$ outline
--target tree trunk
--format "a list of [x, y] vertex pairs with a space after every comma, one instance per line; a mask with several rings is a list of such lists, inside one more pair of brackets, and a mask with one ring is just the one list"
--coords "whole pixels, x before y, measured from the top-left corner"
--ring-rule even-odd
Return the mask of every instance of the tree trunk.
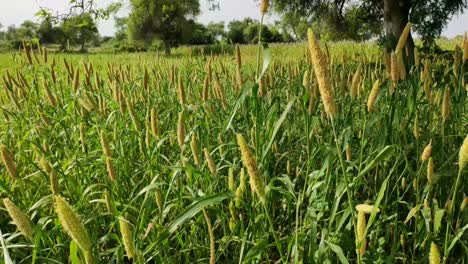
[[170, 56], [171, 54], [171, 48], [170, 44], [167, 44], [166, 42], [165, 47], [165, 54], [166, 56]]
[[[387, 38], [389, 39], [392, 44], [394, 49], [403, 30], [408, 22], [409, 12], [411, 8], [411, 0], [384, 0], [384, 24]], [[409, 63], [412, 63], [414, 59], [414, 42], [410, 32], [407, 40], [405, 49], [409, 49], [408, 50], [408, 54], [404, 49], [403, 52], [406, 56]]]

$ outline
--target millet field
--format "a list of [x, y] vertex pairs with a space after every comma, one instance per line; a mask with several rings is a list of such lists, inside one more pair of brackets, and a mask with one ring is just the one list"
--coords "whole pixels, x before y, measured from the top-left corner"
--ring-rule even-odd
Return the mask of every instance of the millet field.
[[[440, 54], [409, 53], [404, 47], [409, 24], [392, 53], [385, 53], [374, 44], [326, 43], [318, 40], [310, 30], [308, 43], [265, 47], [237, 46], [215, 51], [194, 47], [177, 49], [172, 57], [154, 53], [72, 55], [55, 53], [46, 48], [26, 45], [19, 51], [0, 55], [0, 199], [0, 221], [1, 263], [395, 263], [468, 263], [468, 39], [453, 44], [450, 51]], [[414, 63], [406, 64], [408, 56]]]

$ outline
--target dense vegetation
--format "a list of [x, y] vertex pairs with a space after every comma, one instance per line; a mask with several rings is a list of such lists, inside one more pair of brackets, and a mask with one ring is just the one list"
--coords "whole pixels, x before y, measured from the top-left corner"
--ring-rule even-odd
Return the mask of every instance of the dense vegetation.
[[[441, 52], [413, 49], [410, 22], [398, 31], [399, 39], [382, 51], [374, 44], [319, 41], [335, 35], [303, 28], [309, 21], [292, 9], [286, 15], [295, 37], [287, 36], [285, 28], [275, 32], [261, 23], [269, 8], [269, 1], [260, 1], [261, 22], [249, 19], [231, 22], [226, 33], [222, 24], [200, 25], [192, 19], [198, 12], [198, 1], [160, 1], [132, 0], [133, 12], [128, 18], [117, 19], [116, 48], [122, 50], [155, 48], [173, 56], [163, 56], [162, 52], [106, 54], [68, 54], [60, 52], [76, 44], [83, 52], [92, 38], [100, 42], [93, 19], [108, 15], [110, 11], [92, 9], [93, 0], [71, 0], [71, 12], [63, 20], [41, 11], [42, 23], [25, 22], [20, 28], [10, 28], [0, 37], [17, 50], [0, 55], [0, 188], [0, 239], [2, 263], [206, 263], [466, 263], [468, 254], [468, 202], [466, 177], [468, 172], [468, 37], [443, 43], [449, 51]], [[306, 37], [308, 44], [278, 44], [269, 46], [267, 42]], [[59, 50], [41, 46], [47, 40], [60, 45]], [[222, 42], [220, 46], [178, 46]], [[356, 39], [375, 34], [365, 28]], [[317, 1], [291, 1], [307, 7]], [[255, 46], [232, 45], [228, 43], [259, 43]]]
[[467, 261], [467, 201], [468, 117], [467, 113], [468, 41], [459, 42], [454, 52], [421, 58], [416, 51], [415, 65], [404, 65], [404, 40], [391, 55], [371, 46], [349, 43], [318, 47], [312, 33], [309, 45], [273, 46], [262, 51], [263, 71], [258, 70], [255, 47], [227, 50], [218, 55], [192, 48], [183, 50], [183, 56], [165, 57], [152, 53], [90, 56], [51, 54], [45, 49], [24, 48], [20, 52], [2, 55], [8, 65], [0, 68], [2, 94], [1, 147], [0, 196], [3, 200], [0, 210], [1, 239], [4, 262], [31, 263], [124, 263], [131, 258], [136, 263], [190, 263], [194, 262], [245, 263], [287, 262], [300, 263], [438, 263], [463, 263]]

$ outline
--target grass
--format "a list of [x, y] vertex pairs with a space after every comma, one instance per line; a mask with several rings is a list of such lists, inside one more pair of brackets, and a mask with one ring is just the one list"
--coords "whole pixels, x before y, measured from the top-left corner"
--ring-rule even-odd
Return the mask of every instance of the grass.
[[[32, 220], [33, 239], [23, 236], [2, 204], [0, 208], [0, 228], [4, 242], [2, 257], [7, 264], [10, 258], [17, 263], [125, 263], [132, 257], [134, 263], [283, 263], [425, 263], [438, 252], [445, 263], [467, 263], [467, 228], [468, 210], [461, 210], [459, 206], [466, 197], [466, 169], [459, 172], [458, 152], [468, 132], [467, 94], [468, 62], [462, 64], [456, 73], [452, 70], [453, 54], [431, 58], [431, 78], [423, 74], [425, 65], [406, 67], [406, 79], [398, 81], [392, 93], [393, 83], [386, 71], [382, 53], [374, 44], [334, 43], [322, 47], [328, 59], [337, 112], [332, 122], [324, 113], [306, 43], [291, 45], [272, 45], [262, 52], [262, 60], [268, 67], [264, 76], [264, 95], [255, 81], [257, 52], [254, 46], [241, 46], [243, 87], [237, 88], [234, 48], [219, 56], [201, 55], [199, 48], [180, 47], [170, 59], [154, 53], [126, 54], [93, 54], [83, 55], [49, 54], [47, 64], [40, 55], [30, 65], [24, 53], [0, 54], [1, 100], [0, 141], [12, 154], [19, 179], [11, 178], [5, 166], [0, 166], [0, 199], [8, 198]], [[65, 199], [82, 224], [72, 228], [53, 208]], [[426, 173], [428, 162], [421, 162], [421, 154], [431, 140], [435, 180], [429, 183]], [[357, 240], [355, 230], [358, 216], [355, 207], [360, 204], [368, 204], [380, 209], [361, 217], [359, 231], [367, 238]], [[367, 99], [376, 80], [381, 82], [373, 110], [368, 112]], [[441, 111], [445, 88], [450, 90], [449, 116], [444, 122]], [[361, 67], [357, 96], [351, 97], [349, 90], [357, 67]], [[239, 133], [245, 140], [241, 150], [250, 152], [250, 159], [243, 160], [237, 138]], [[185, 104], [181, 105], [178, 76], [183, 82]], [[209, 99], [203, 100], [204, 81], [208, 78]], [[85, 237], [87, 233], [91, 242], [91, 249], [76, 237]], [[107, 139], [111, 151], [104, 151], [101, 135]], [[423, 90], [424, 82], [429, 83], [431, 97]], [[184, 130], [180, 129], [179, 113], [183, 113]], [[252, 164], [256, 165], [257, 173], [252, 181]], [[69, 230], [81, 230], [81, 235], [73, 234]], [[310, 81], [303, 82], [306, 71]], [[455, 188], [458, 174], [462, 179]], [[360, 241], [366, 241], [365, 252]], [[207, 72], [209, 62], [213, 72]], [[210, 155], [214, 165], [206, 160]]]

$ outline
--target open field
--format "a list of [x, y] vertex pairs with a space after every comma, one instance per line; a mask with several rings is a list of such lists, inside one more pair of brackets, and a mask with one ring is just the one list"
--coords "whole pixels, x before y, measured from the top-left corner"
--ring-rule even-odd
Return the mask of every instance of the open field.
[[[332, 115], [325, 111], [309, 50], [306, 44], [274, 45], [262, 51], [259, 68], [265, 71], [257, 83], [257, 46], [242, 47], [238, 55], [234, 47], [222, 55], [201, 55], [199, 49], [179, 48], [170, 59], [155, 53], [69, 55], [27, 51], [0, 55], [1, 140], [0, 187], [0, 230], [3, 234], [3, 259], [23, 263], [131, 263], [186, 263], [428, 263], [468, 263], [468, 239], [467, 179], [468, 145], [468, 60], [468, 49], [425, 58], [416, 56], [414, 66], [398, 65], [396, 58], [382, 52], [373, 44], [338, 43], [321, 46], [325, 56], [322, 67], [330, 72], [329, 86], [336, 113]], [[446, 49], [453, 49], [455, 43], [446, 43]]]

